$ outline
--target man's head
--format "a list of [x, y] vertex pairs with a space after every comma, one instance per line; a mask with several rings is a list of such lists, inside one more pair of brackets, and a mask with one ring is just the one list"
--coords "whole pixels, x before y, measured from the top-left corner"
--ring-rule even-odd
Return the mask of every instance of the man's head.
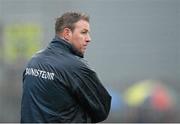
[[90, 33], [89, 18], [86, 14], [82, 13], [74, 12], [66, 12], [68, 13], [64, 13], [61, 17], [57, 18], [55, 25], [55, 28], [56, 34], [71, 44], [82, 54], [84, 54], [85, 51], [87, 46], [91, 39], [90, 36], [89, 31]]

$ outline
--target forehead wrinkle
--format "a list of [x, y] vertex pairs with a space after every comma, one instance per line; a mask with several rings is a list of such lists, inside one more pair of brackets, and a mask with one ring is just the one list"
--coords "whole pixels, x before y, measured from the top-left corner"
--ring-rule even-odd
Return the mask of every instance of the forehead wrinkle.
[[87, 28], [88, 30], [89, 26], [89, 23], [87, 21], [81, 20], [74, 24], [76, 27], [82, 27], [82, 26]]

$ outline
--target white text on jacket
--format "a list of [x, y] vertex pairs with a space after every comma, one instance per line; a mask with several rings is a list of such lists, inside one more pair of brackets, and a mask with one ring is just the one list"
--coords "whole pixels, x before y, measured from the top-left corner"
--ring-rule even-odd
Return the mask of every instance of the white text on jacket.
[[25, 76], [26, 75], [31, 75], [37, 77], [44, 78], [42, 79], [54, 80], [54, 73], [49, 72], [37, 69], [31, 68], [26, 68]]

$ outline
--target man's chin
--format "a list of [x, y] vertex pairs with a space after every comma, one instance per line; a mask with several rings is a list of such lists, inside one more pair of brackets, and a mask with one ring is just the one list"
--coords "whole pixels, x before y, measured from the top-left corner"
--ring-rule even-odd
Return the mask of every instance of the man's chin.
[[83, 51], [79, 52], [83, 55], [85, 54], [85, 51], [81, 52]]
[[81, 54], [84, 55], [86, 51], [82, 51]]
[[84, 57], [84, 55], [85, 51], [78, 51], [79, 56]]

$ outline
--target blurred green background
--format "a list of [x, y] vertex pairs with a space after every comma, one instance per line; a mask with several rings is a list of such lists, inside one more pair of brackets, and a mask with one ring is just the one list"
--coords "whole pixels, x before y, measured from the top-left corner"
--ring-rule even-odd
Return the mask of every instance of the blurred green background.
[[97, 72], [101, 80], [112, 96], [112, 107], [109, 117], [103, 122], [180, 122], [180, 73], [180, 0], [0, 0], [0, 111], [0, 122], [20, 122], [20, 111], [22, 87], [22, 73], [27, 62], [34, 53], [46, 47], [54, 36], [54, 28], [55, 18], [67, 11], [82, 11], [90, 14], [91, 34], [92, 40], [84, 57], [89, 61], [89, 63]]

